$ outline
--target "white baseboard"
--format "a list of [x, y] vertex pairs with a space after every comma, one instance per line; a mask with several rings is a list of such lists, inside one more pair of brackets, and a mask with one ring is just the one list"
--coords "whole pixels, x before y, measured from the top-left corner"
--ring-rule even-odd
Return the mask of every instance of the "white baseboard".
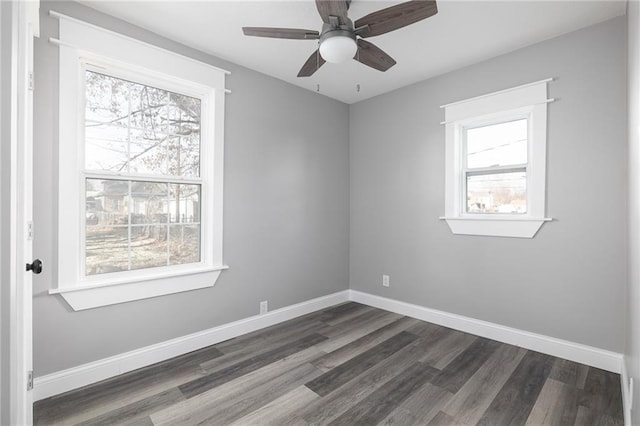
[[34, 379], [33, 401], [37, 401], [51, 396], [56, 395], [171, 358], [196, 350], [254, 331], [344, 302], [348, 301], [349, 291], [345, 290], [269, 312], [263, 315], [258, 315], [153, 345], [47, 375]]
[[632, 426], [631, 418], [632, 400], [632, 393], [626, 363], [627, 359], [623, 355], [621, 373], [621, 378], [622, 398], [623, 406], [624, 420], [626, 426]]
[[522, 347], [595, 367], [621, 374], [626, 417], [628, 404], [628, 382], [622, 354], [617, 353], [471, 318], [353, 290], [347, 290], [272, 311], [266, 314], [251, 317], [111, 357], [40, 377], [34, 379], [33, 401], [56, 395], [199, 349], [257, 330], [350, 300], [371, 306], [498, 341]]
[[488, 322], [412, 304], [349, 289], [349, 299], [353, 301], [418, 319], [498, 341], [518, 346], [617, 373], [621, 373], [622, 365], [622, 354], [547, 336], [529, 332]]

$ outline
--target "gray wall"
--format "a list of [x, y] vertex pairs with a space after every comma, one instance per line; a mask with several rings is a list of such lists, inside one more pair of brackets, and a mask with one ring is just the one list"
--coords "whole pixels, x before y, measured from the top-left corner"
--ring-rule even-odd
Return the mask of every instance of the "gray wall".
[[[36, 377], [258, 314], [259, 301], [268, 299], [271, 310], [348, 289], [349, 186], [348, 181], [348, 106], [341, 103], [201, 53], [77, 4], [46, 2], [41, 7], [41, 38], [36, 42], [35, 69], [35, 204], [34, 221], [36, 225], [34, 252], [49, 267], [34, 279], [34, 369]], [[47, 293], [56, 283], [57, 160], [58, 48], [47, 41], [50, 36], [57, 36], [57, 21], [48, 16], [49, 8], [229, 70], [233, 74], [227, 77], [227, 87], [234, 92], [226, 98], [224, 260], [231, 268], [222, 273], [215, 287], [73, 313], [61, 298]]]
[[[350, 288], [617, 352], [623, 351], [626, 281], [627, 182], [626, 171], [626, 24], [623, 16], [350, 106], [350, 185], [351, 189]], [[548, 94], [559, 101], [550, 104], [548, 118], [547, 215], [556, 219], [544, 225], [533, 240], [454, 235], [438, 217], [444, 215], [444, 127], [439, 124], [444, 118], [440, 105], [546, 78], [554, 77]], [[390, 274], [391, 288], [381, 287], [381, 274]]]
[[640, 2], [633, 1], [628, 3], [628, 71], [629, 95], [628, 99], [629, 163], [629, 247], [628, 255], [629, 263], [629, 284], [627, 300], [627, 312], [625, 360], [629, 376], [634, 378], [635, 385], [634, 396], [633, 424], [640, 425], [640, 264], [638, 260], [640, 256]]

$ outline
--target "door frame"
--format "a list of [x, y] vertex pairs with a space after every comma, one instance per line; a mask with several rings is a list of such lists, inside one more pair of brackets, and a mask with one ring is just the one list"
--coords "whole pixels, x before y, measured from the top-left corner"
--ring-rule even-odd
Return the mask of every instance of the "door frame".
[[[28, 425], [33, 423], [33, 390], [28, 388], [28, 382], [33, 380], [32, 366], [32, 274], [25, 270], [25, 264], [32, 262], [32, 249], [33, 227], [32, 221], [33, 187], [33, 87], [34, 37], [39, 35], [39, 0], [15, 0], [10, 2], [10, 44], [11, 48], [9, 76], [11, 82], [9, 115], [10, 137], [8, 142], [10, 155], [9, 202], [9, 235], [10, 253], [7, 253], [9, 260], [6, 265], [9, 270], [9, 393], [9, 424]], [[3, 308], [8, 307], [5, 302]]]

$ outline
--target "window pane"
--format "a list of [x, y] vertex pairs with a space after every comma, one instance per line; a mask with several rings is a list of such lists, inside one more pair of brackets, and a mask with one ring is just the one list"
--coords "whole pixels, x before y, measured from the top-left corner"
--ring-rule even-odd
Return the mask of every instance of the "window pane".
[[111, 125], [96, 123], [87, 123], [85, 129], [85, 167], [90, 170], [105, 170], [119, 172], [127, 172], [128, 155], [128, 139], [129, 137], [127, 128]]
[[170, 264], [173, 265], [189, 263], [196, 263], [200, 261], [200, 225], [172, 225], [169, 227], [170, 231]]
[[169, 201], [170, 211], [170, 221], [173, 223], [200, 223], [200, 185], [190, 185], [170, 184], [170, 197]]
[[148, 226], [132, 226], [131, 231], [131, 270], [159, 267], [167, 265], [167, 226], [158, 226], [150, 225]]
[[528, 122], [527, 118], [513, 121], [486, 126], [466, 130], [467, 168], [477, 168], [523, 164], [527, 164], [527, 137], [528, 131], [527, 126]]
[[153, 87], [140, 84], [133, 84], [131, 91], [131, 126], [135, 128], [156, 131], [164, 131], [168, 108], [168, 100], [169, 92]]
[[195, 135], [181, 137], [172, 137], [169, 142], [169, 174], [177, 176], [196, 177], [199, 175], [199, 136]]
[[85, 77], [86, 88], [85, 123], [86, 144], [85, 153], [85, 166], [91, 170], [103, 170], [144, 174], [195, 177], [199, 176], [200, 158], [200, 137], [201, 103], [199, 99], [153, 87], [120, 79], [86, 70]]
[[169, 116], [168, 131], [175, 137], [170, 139], [169, 148], [169, 174], [181, 176], [188, 176], [195, 177], [199, 176], [200, 146], [200, 132], [201, 100], [179, 94], [171, 93], [169, 101]]
[[467, 212], [472, 213], [514, 213], [521, 214], [526, 213], [527, 209], [526, 200], [526, 172], [522, 171], [516, 172], [474, 175], [470, 174], [467, 175]]
[[167, 172], [167, 136], [162, 133], [134, 130], [131, 132], [130, 157], [130, 172], [135, 173], [155, 175], [165, 175]]
[[167, 220], [168, 206], [168, 184], [164, 183], [144, 182], [133, 181], [131, 192], [132, 223], [137, 224], [147, 224], [151, 223], [160, 224], [165, 224], [169, 221]]
[[174, 93], [170, 93], [169, 100], [168, 126], [167, 131], [176, 135], [184, 135], [199, 134], [200, 130], [201, 110], [201, 102], [199, 99]]
[[129, 185], [129, 181], [118, 180], [86, 179], [86, 209], [85, 213], [87, 225], [122, 225], [128, 223], [129, 207], [128, 201]]
[[[200, 262], [200, 185], [105, 179], [86, 179], [86, 275], [92, 275], [113, 272]], [[168, 237], [171, 242], [169, 249], [167, 244]], [[128, 224], [130, 209], [131, 225]], [[176, 224], [168, 227], [169, 221]]]
[[128, 270], [128, 227], [124, 226], [87, 226], [86, 231], [86, 243], [85, 250], [86, 262], [85, 266], [86, 270], [86, 275], [93, 275]]
[[85, 121], [92, 122], [107, 123], [118, 126], [128, 127], [129, 105], [129, 97], [133, 84], [127, 81], [89, 71], [85, 71], [85, 91], [86, 95], [85, 110]]

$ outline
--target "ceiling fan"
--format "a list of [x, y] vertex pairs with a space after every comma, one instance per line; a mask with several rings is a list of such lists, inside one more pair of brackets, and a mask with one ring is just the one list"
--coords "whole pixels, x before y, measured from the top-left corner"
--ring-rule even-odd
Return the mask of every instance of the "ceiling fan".
[[363, 39], [396, 30], [432, 16], [437, 13], [436, 1], [418, 0], [409, 1], [373, 12], [353, 22], [348, 17], [347, 11], [352, 0], [315, 0], [318, 11], [324, 23], [321, 32], [312, 30], [285, 28], [243, 27], [244, 34], [248, 36], [289, 39], [314, 40], [319, 40], [319, 47], [307, 60], [298, 73], [297, 77], [307, 77], [312, 75], [326, 62], [340, 63], [352, 58], [365, 65], [384, 72], [397, 63], [393, 58], [372, 43]]

